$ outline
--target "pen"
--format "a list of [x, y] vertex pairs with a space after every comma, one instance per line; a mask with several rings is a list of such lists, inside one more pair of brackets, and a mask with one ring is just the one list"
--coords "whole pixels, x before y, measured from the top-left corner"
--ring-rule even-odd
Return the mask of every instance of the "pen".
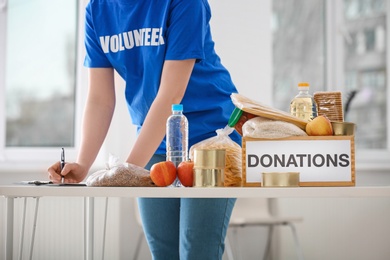
[[[60, 165], [61, 173], [65, 165], [65, 153], [64, 148], [62, 148], [61, 157]], [[64, 177], [65, 176], [61, 175], [61, 183], [64, 183]]]

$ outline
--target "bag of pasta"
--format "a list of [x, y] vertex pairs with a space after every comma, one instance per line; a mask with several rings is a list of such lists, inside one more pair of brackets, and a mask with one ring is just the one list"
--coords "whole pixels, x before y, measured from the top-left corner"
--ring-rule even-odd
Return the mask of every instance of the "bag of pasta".
[[119, 187], [152, 187], [156, 186], [153, 182], [150, 177], [149, 171], [143, 168], [133, 164], [127, 163], [119, 163], [118, 158], [112, 155], [110, 155], [109, 161], [106, 165], [106, 169], [99, 170], [93, 173], [87, 178], [86, 183], [87, 186], [91, 186], [98, 187], [102, 186]]
[[242, 186], [242, 151], [241, 146], [232, 140], [229, 136], [235, 129], [227, 126], [223, 129], [218, 129], [216, 132], [216, 136], [206, 139], [191, 146], [190, 151], [190, 157], [192, 161], [194, 157], [194, 149], [225, 149], [226, 153], [224, 175], [224, 186], [236, 186], [234, 187]]

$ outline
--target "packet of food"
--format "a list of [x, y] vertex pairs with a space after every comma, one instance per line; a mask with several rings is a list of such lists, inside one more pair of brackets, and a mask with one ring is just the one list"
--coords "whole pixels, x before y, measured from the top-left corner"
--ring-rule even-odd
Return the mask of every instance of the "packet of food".
[[[238, 122], [238, 126], [241, 128], [243, 124], [248, 120], [254, 117], [258, 116], [269, 119], [286, 122], [294, 124], [300, 128], [304, 130], [308, 121], [295, 117], [284, 111], [273, 108], [260, 103], [260, 102], [256, 101], [244, 96], [237, 93], [232, 93], [231, 97], [233, 104], [239, 109], [247, 114], [243, 114]], [[241, 135], [242, 133], [241, 129], [237, 130]]]
[[242, 186], [242, 151], [241, 146], [232, 140], [229, 136], [235, 129], [227, 125], [225, 128], [216, 130], [216, 136], [208, 138], [193, 145], [190, 149], [190, 157], [192, 161], [194, 157], [194, 151], [197, 149], [226, 149], [226, 156], [224, 174], [224, 186]]
[[244, 137], [272, 139], [289, 137], [292, 136], [307, 136], [307, 133], [303, 130], [295, 125], [287, 122], [268, 119], [261, 117], [257, 117], [250, 119], [243, 124], [242, 129], [242, 134]]
[[330, 121], [343, 122], [344, 120], [343, 108], [342, 95], [341, 91], [318, 91], [313, 94], [313, 97], [317, 104], [318, 112], [318, 116], [323, 115], [325, 115]]
[[152, 187], [156, 186], [153, 182], [150, 177], [149, 171], [139, 166], [133, 164], [127, 163], [120, 163], [117, 157], [110, 155], [108, 162], [105, 169], [99, 170], [93, 173], [87, 178], [86, 183], [87, 186], [93, 186], [97, 187], [100, 186], [123, 187]]

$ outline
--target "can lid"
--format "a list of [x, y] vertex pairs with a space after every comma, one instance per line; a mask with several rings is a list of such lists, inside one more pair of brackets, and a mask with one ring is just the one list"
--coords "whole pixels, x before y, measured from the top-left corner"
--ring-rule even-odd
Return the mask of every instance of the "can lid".
[[172, 111], [183, 111], [183, 105], [181, 104], [172, 104]]
[[234, 127], [239, 120], [243, 112], [242, 110], [236, 107], [233, 111], [230, 117], [228, 122], [228, 126], [233, 127]]

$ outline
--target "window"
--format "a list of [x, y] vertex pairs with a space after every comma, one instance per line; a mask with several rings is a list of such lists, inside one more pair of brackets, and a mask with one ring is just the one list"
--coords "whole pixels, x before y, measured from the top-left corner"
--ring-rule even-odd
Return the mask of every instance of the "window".
[[51, 1], [47, 0], [11, 0], [8, 4], [6, 47], [6, 72], [5, 76], [6, 114], [6, 147], [23, 147], [74, 146], [74, 122], [76, 67], [76, 36], [77, 16], [76, 1], [62, 0]]
[[[25, 154], [25, 158], [40, 159], [45, 158], [44, 151], [52, 150], [62, 147], [75, 148], [76, 101], [77, 68], [80, 62], [78, 58], [78, 9], [79, 1], [75, 0], [1, 0], [0, 5], [0, 96], [2, 107], [0, 107], [0, 161], [13, 160], [15, 155]], [[59, 158], [56, 152], [56, 161]]]
[[388, 136], [386, 131], [387, 125], [387, 97], [386, 75], [387, 71], [386, 52], [386, 0], [380, 0], [360, 1], [354, 0], [345, 0], [343, 8], [344, 26], [344, 48], [347, 50], [344, 59], [344, 72], [347, 79], [345, 82], [345, 90], [351, 93], [356, 93], [355, 97], [351, 100], [351, 106], [348, 112], [347, 119], [358, 123], [359, 130], [356, 137], [358, 147], [368, 149], [386, 149], [388, 146]]
[[344, 120], [356, 123], [357, 127], [355, 142], [357, 153], [357, 164], [363, 161], [373, 163], [372, 167], [379, 168], [378, 159], [389, 167], [386, 161], [389, 157], [390, 144], [389, 139], [390, 128], [388, 122], [390, 106], [388, 102], [389, 98], [388, 67], [389, 61], [387, 50], [387, 31], [389, 8], [386, 0], [351, 0], [337, 1], [315, 0], [311, 1], [299, 0], [286, 1], [280, 0], [272, 0], [273, 19], [272, 23], [273, 35], [274, 105], [279, 108], [288, 111], [289, 102], [297, 92], [297, 83], [301, 81], [308, 81], [311, 85], [311, 92], [322, 91], [341, 91], [343, 96], [344, 114]]
[[325, 89], [326, 74], [325, 76], [325, 26], [324, 0], [293, 0], [289, 1], [279, 0], [272, 0], [273, 16], [272, 24], [273, 40], [273, 82], [274, 86], [273, 93], [274, 105], [278, 108], [288, 112], [290, 102], [293, 96], [297, 95], [297, 86], [298, 82], [305, 81], [309, 82], [311, 86], [310, 91], [313, 92]]

